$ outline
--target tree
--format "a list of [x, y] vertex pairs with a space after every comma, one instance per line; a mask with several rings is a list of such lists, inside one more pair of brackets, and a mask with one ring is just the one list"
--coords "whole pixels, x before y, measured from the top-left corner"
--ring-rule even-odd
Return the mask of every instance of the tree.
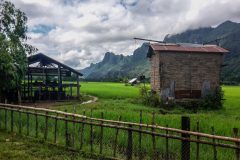
[[27, 32], [27, 18], [24, 12], [16, 8], [11, 2], [0, 0], [0, 99], [6, 98], [6, 93], [11, 90], [15, 90], [18, 92], [18, 96], [19, 102], [21, 97], [20, 92], [22, 80], [26, 73], [27, 67], [27, 54], [31, 54], [38, 50], [27, 43], [28, 38], [26, 34]]

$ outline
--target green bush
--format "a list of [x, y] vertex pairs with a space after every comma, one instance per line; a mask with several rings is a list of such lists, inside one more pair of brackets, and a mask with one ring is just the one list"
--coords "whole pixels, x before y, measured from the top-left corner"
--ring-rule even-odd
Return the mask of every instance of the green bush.
[[219, 87], [215, 89], [214, 93], [212, 93], [208, 94], [205, 98], [204, 97], [202, 103], [200, 104], [202, 108], [207, 109], [219, 109], [223, 107], [223, 100], [224, 92], [223, 92], [221, 87]]
[[153, 107], [157, 107], [161, 106], [161, 102], [160, 97], [157, 93], [151, 90], [150, 87], [142, 86], [144, 87], [140, 87], [140, 98], [141, 102], [145, 105], [148, 105]]

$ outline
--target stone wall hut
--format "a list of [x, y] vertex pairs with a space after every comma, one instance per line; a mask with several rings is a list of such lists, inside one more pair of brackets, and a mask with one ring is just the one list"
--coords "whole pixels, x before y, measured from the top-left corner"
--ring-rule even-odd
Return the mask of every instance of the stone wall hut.
[[151, 86], [153, 90], [160, 94], [160, 95], [163, 100], [167, 100], [170, 97], [174, 99], [191, 98], [200, 98], [219, 87], [220, 83], [220, 76], [221, 68], [223, 64], [224, 53], [228, 52], [228, 51], [218, 46], [214, 45], [208, 45], [186, 44], [167, 44], [153, 43], [155, 44], [150, 44], [149, 49], [147, 56], [150, 60], [151, 66]]

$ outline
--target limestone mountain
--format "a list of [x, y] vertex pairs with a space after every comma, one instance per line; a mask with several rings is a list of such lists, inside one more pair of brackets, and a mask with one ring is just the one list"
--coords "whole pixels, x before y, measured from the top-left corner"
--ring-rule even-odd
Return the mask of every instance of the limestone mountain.
[[84, 77], [88, 80], [109, 80], [111, 81], [118, 80], [125, 77], [130, 78], [138, 76], [141, 74], [143, 74], [149, 77], [149, 62], [146, 56], [148, 49], [148, 45], [147, 43], [143, 43], [141, 47], [138, 48], [134, 51], [133, 55], [127, 56], [120, 55], [116, 55], [113, 53], [109, 52], [105, 53], [105, 55], [102, 61], [98, 63], [94, 64], [92, 64], [88, 67], [80, 71], [84, 74]]
[[[224, 63], [227, 65], [223, 67], [221, 77], [222, 81], [228, 82], [240, 82], [240, 23], [230, 22], [232, 21], [227, 21], [215, 27], [209, 27], [201, 28], [193, 30], [189, 30], [182, 33], [166, 37], [165, 37], [164, 41], [174, 43], [198, 43], [203, 44], [209, 42], [209, 44], [217, 44], [226, 49], [230, 51], [225, 57]], [[131, 78], [143, 74], [149, 77], [150, 71], [149, 61], [146, 56], [148, 49], [148, 43], [143, 43], [143, 45], [135, 50], [132, 55], [128, 56], [119, 55], [109, 52], [105, 53], [105, 55], [102, 61], [96, 64], [92, 64], [88, 67], [80, 71], [84, 74], [86, 79], [91, 80], [117, 80], [120, 78], [126, 77]]]

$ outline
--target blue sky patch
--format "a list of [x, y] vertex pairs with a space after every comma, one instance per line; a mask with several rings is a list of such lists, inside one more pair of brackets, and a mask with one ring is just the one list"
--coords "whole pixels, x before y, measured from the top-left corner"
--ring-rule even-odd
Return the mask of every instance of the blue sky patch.
[[34, 28], [30, 29], [31, 32], [38, 33], [47, 34], [52, 30], [56, 28], [56, 26], [40, 25], [42, 24], [35, 26]]

